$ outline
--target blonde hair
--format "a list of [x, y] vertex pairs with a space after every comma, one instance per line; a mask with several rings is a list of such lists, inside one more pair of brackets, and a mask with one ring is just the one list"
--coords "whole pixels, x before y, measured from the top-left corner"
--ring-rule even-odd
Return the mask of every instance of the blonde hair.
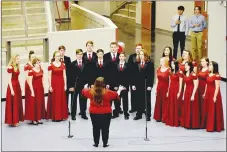
[[17, 54], [13, 55], [12, 55], [8, 64], [8, 66], [13, 66], [14, 71], [18, 70], [19, 68], [19, 64], [16, 63], [16, 58], [20, 56]]
[[169, 67], [169, 59], [166, 57], [162, 57], [160, 60], [160, 61], [163, 60], [166, 67]]

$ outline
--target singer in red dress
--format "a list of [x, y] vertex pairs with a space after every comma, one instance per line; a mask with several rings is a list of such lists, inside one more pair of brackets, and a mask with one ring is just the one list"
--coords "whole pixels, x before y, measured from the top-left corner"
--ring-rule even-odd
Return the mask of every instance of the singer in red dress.
[[19, 121], [24, 121], [23, 111], [22, 100], [21, 89], [20, 84], [18, 78], [20, 73], [19, 68], [19, 63], [20, 59], [19, 55], [14, 55], [16, 56], [12, 56], [9, 63], [7, 71], [8, 73], [9, 79], [7, 91], [6, 96], [5, 116], [5, 124], [9, 124], [9, 126], [14, 127], [18, 126], [19, 125]]
[[189, 129], [196, 129], [200, 128], [200, 112], [198, 94], [198, 79], [196, 74], [194, 73], [193, 68], [194, 68], [192, 62], [186, 62], [185, 65], [185, 74], [183, 80], [185, 84], [184, 87], [184, 91], [182, 101], [183, 99], [184, 105], [184, 112], [183, 112], [180, 124], [181, 126], [186, 128]]
[[218, 132], [224, 130], [224, 121], [223, 112], [222, 99], [220, 89], [220, 82], [221, 78], [219, 74], [218, 68], [218, 64], [216, 62], [212, 61], [209, 64], [209, 69], [210, 73], [208, 77], [207, 78], [207, 85], [205, 93], [205, 102], [209, 104], [208, 114], [207, 118], [206, 131], [211, 132], [217, 131]]
[[199, 84], [198, 86], [199, 100], [200, 104], [201, 118], [201, 128], [206, 128], [207, 113], [208, 109], [208, 103], [204, 103], [204, 99], [203, 96], [205, 91], [206, 81], [207, 78], [209, 74], [209, 70], [208, 67], [209, 63], [209, 59], [207, 57], [203, 57], [201, 60], [201, 68], [198, 73]]
[[192, 62], [193, 61], [192, 54], [189, 50], [184, 50], [182, 54], [182, 58], [178, 60], [179, 64], [179, 68], [184, 74], [185, 68], [185, 63], [188, 62]]
[[38, 58], [34, 58], [32, 61], [32, 65], [35, 67], [33, 69], [29, 71], [29, 85], [31, 92], [31, 96], [29, 102], [30, 102], [28, 110], [28, 114], [27, 119], [32, 121], [32, 124], [36, 125], [39, 124], [43, 124], [40, 119], [44, 119], [46, 115], [45, 105], [44, 90], [44, 86], [43, 71], [41, 68], [40, 64], [40, 60]]
[[164, 57], [163, 56], [160, 60], [160, 65], [161, 65], [157, 70], [157, 77], [156, 81], [157, 85], [156, 90], [156, 99], [154, 113], [154, 119], [159, 122], [161, 121], [164, 122], [166, 121], [166, 116], [168, 112], [166, 111], [167, 99], [167, 95], [169, 84], [169, 79], [170, 73], [171, 71], [169, 67], [168, 58]]
[[55, 51], [53, 57], [52, 62], [48, 67], [49, 75], [48, 73], [49, 81], [49, 91], [47, 109], [47, 119], [51, 119], [54, 121], [60, 121], [64, 120], [68, 118], [68, 109], [66, 101], [66, 95], [65, 91], [67, 88], [66, 81], [66, 77], [65, 64], [61, 62], [60, 61], [60, 55], [59, 51]]
[[181, 98], [182, 84], [183, 79], [181, 75], [183, 74], [182, 71], [179, 71], [179, 65], [178, 61], [173, 60], [171, 63], [171, 70], [172, 72], [170, 76], [170, 82], [168, 94], [168, 102], [166, 109], [168, 113], [167, 112], [167, 116], [166, 125], [178, 127], [179, 125], [179, 109], [180, 111], [178, 104], [179, 106], [179, 102], [182, 102]]
[[169, 66], [171, 66], [172, 58], [173, 60], [172, 53], [172, 48], [170, 46], [166, 46], [163, 51], [162, 57], [167, 57], [169, 60]]
[[33, 68], [32, 61], [35, 57], [34, 51], [30, 51], [29, 54], [29, 61], [26, 65], [25, 63], [24, 70], [26, 73], [25, 88], [25, 119], [27, 119], [28, 114], [29, 116], [28, 112], [29, 102], [30, 104], [29, 100], [31, 95], [31, 93], [28, 83], [28, 72]]

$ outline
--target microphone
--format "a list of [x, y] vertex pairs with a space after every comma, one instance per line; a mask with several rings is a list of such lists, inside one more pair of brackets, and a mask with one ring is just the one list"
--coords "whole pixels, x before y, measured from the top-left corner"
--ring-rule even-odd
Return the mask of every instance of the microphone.
[[145, 121], [146, 119], [145, 132], [145, 136], [144, 140], [147, 141], [149, 141], [149, 138], [147, 136], [147, 91], [146, 78], [145, 79], [145, 104], [146, 114], [145, 113], [146, 117]]
[[68, 125], [69, 131], [68, 138], [72, 138], [74, 136], [72, 135], [71, 134], [71, 122], [69, 118], [68, 121], [69, 119], [68, 123], [69, 121], [69, 127]]

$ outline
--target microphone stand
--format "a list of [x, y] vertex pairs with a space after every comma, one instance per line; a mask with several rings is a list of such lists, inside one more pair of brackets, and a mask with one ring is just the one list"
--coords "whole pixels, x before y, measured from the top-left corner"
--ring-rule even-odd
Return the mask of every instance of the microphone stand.
[[146, 115], [145, 113], [146, 117], [145, 121], [146, 120], [145, 132], [145, 136], [144, 140], [147, 141], [149, 141], [149, 138], [147, 138], [147, 91], [146, 78], [145, 79], [145, 103]]
[[[75, 96], [76, 88], [76, 84], [78, 80], [78, 78], [77, 76], [74, 86], [74, 90], [73, 97], [71, 101], [71, 114], [72, 112], [73, 103]], [[68, 123], [69, 121], [68, 125], [68, 129], [69, 135], [68, 133], [68, 138], [72, 138], [74, 136], [72, 135], [71, 134], [71, 122], [69, 117], [68, 119]], [[77, 111], [77, 107], [76, 105], [76, 109]], [[76, 103], [77, 105], [77, 102]]]

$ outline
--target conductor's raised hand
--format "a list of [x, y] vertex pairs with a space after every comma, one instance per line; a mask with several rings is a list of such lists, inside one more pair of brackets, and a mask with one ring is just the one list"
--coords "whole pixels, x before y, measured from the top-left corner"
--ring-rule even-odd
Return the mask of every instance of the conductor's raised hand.
[[132, 90], [136, 90], [136, 87], [134, 86], [132, 86]]
[[147, 87], [147, 91], [151, 91], [152, 88], [151, 87]]
[[118, 90], [123, 91], [121, 90], [126, 90], [126, 88], [125, 87], [120, 85], [118, 89]]
[[108, 85], [106, 85], [106, 89], [109, 89], [111, 87]]
[[86, 90], [88, 88], [88, 84], [85, 84], [84, 87]]

